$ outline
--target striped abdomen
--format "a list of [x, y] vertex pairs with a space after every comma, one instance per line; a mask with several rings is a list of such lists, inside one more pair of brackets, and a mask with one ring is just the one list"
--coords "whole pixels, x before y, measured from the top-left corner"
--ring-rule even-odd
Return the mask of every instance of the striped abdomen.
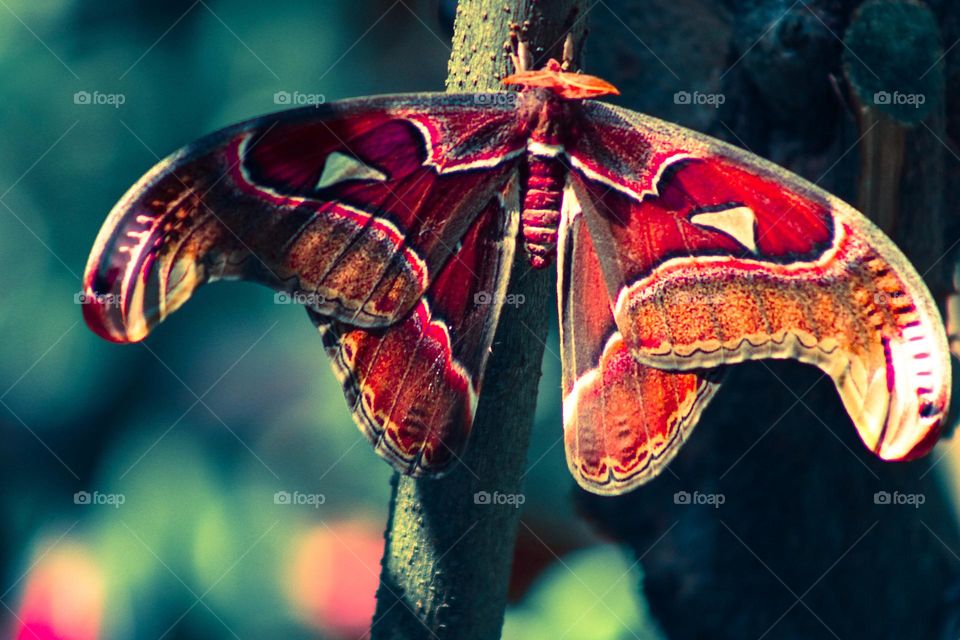
[[534, 268], [542, 268], [548, 266], [556, 247], [566, 169], [558, 158], [528, 153], [528, 177], [524, 196], [521, 220], [521, 232], [530, 263]]

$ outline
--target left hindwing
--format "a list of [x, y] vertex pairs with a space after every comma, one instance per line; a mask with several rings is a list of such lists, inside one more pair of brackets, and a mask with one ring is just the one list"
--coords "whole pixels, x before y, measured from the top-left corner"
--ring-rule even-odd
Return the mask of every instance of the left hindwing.
[[491, 348], [514, 259], [519, 212], [516, 180], [489, 200], [451, 258], [405, 320], [385, 328], [363, 329], [309, 311], [319, 330], [356, 422], [377, 452], [402, 472], [412, 476], [442, 471], [460, 457], [469, 435], [486, 361]]
[[815, 365], [831, 376], [865, 444], [884, 459], [906, 459], [925, 453], [936, 440], [949, 401], [950, 369], [943, 325], [931, 295], [912, 266], [890, 240], [853, 208], [795, 175], [742, 150], [685, 129], [619, 108], [585, 101], [577, 124], [578, 136], [569, 149], [572, 180], [614, 304], [615, 322], [639, 362], [677, 372], [765, 358], [792, 358]]

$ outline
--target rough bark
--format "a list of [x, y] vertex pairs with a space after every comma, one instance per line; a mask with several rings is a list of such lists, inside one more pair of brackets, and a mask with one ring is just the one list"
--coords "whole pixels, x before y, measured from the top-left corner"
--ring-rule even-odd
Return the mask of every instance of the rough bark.
[[[461, 463], [441, 479], [395, 478], [372, 635], [373, 639], [427, 638], [486, 639], [499, 637], [520, 510], [510, 505], [477, 504], [476, 493], [519, 494], [534, 411], [553, 283], [552, 270], [530, 271], [522, 252], [515, 264], [509, 292], [525, 304], [505, 306], [492, 351], [470, 443]], [[499, 79], [512, 71], [506, 47], [512, 23], [522, 27], [536, 57], [559, 57], [566, 32], [582, 37], [582, 0], [554, 0], [550, 2], [473, 0], [461, 2], [457, 12], [447, 87], [451, 92], [499, 90]]]

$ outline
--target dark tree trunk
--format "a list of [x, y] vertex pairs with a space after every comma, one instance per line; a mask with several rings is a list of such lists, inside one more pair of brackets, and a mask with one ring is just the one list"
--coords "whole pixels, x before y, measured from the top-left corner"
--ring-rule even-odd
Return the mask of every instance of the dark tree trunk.
[[[882, 463], [865, 450], [830, 381], [810, 366], [773, 361], [738, 365], [669, 470], [653, 483], [614, 500], [579, 494], [584, 512], [643, 557], [645, 594], [668, 639], [815, 638], [956, 639], [960, 540], [950, 500], [934, 468], [943, 450], [915, 463]], [[626, 106], [703, 130], [777, 161], [853, 203], [878, 203], [877, 193], [892, 192], [898, 197], [893, 216], [881, 220], [942, 301], [955, 257], [957, 195], [944, 187], [945, 176], [957, 177], [959, 163], [950, 134], [957, 135], [957, 47], [946, 56], [946, 95], [926, 96], [938, 104], [919, 124], [905, 127], [895, 123], [868, 132], [871, 121], [885, 118], [858, 98], [841, 61], [851, 55], [842, 41], [859, 3], [774, 0], [717, 4], [692, 0], [611, 0], [608, 5], [630, 28], [605, 11], [591, 15], [593, 71], [624, 84]], [[957, 41], [957, 4], [932, 3], [944, 50]], [[675, 91], [719, 92], [727, 99], [719, 110], [673, 104]], [[724, 495], [721, 507], [674, 504], [675, 491]], [[881, 503], [895, 492], [924, 502], [919, 507]]]

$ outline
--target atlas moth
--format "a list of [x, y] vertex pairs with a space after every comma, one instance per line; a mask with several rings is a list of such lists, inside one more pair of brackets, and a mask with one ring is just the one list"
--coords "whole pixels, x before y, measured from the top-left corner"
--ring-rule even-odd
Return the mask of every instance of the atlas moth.
[[937, 308], [920, 277], [893, 243], [852, 207], [805, 180], [748, 152], [676, 125], [595, 100], [619, 91], [603, 79], [568, 71], [570, 59], [533, 71], [524, 47], [514, 56], [517, 72], [502, 81], [518, 93], [416, 94], [359, 98], [275, 113], [228, 127], [181, 149], [154, 167], [114, 207], [95, 242], [84, 277], [86, 323], [112, 342], [138, 342], [206, 282], [234, 278], [261, 282], [304, 303], [317, 326], [356, 422], [378, 453], [407, 475], [438, 474], [460, 455], [468, 439], [484, 372], [517, 250], [538, 270], [556, 260], [563, 371], [563, 429], [568, 466], [581, 487], [599, 494], [620, 494], [655, 477], [677, 452], [716, 393], [725, 367], [747, 360], [792, 358], [818, 367], [831, 377], [866, 446], [886, 461], [910, 459], [928, 452], [939, 435], [949, 402], [950, 371], [945, 333]]

